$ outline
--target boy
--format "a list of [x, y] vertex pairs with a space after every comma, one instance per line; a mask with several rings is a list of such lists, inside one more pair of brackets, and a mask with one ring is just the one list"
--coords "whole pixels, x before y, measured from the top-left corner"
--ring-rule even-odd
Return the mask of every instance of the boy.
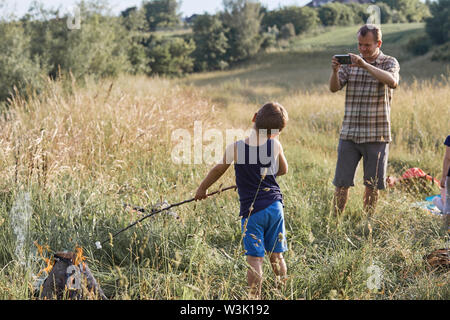
[[201, 183], [195, 195], [196, 200], [205, 199], [208, 188], [222, 176], [233, 162], [235, 163], [236, 184], [238, 189], [240, 204], [241, 227], [243, 234], [243, 242], [249, 268], [247, 272], [247, 278], [249, 289], [249, 299], [259, 299], [261, 295], [262, 275], [262, 269], [265, 252], [268, 252], [273, 271], [284, 282], [286, 278], [287, 269], [282, 253], [287, 250], [285, 235], [284, 217], [281, 191], [275, 179], [278, 176], [286, 174], [288, 170], [288, 165], [280, 142], [276, 138], [285, 126], [288, 120], [288, 113], [280, 103], [270, 102], [262, 106], [252, 119], [254, 125], [250, 136], [227, 146], [222, 162], [215, 166]]

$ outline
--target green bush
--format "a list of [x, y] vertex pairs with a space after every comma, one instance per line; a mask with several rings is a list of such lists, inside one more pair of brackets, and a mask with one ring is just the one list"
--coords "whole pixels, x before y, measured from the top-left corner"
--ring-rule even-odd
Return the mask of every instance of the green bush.
[[432, 56], [432, 60], [445, 61], [450, 62], [450, 42], [448, 42], [436, 48]]
[[430, 49], [432, 45], [432, 41], [431, 40], [427, 35], [423, 35], [423, 36], [414, 37], [409, 40], [406, 46], [406, 49], [410, 52], [415, 55], [422, 55], [428, 52]]
[[274, 47], [277, 43], [277, 39], [280, 32], [275, 24], [273, 27], [268, 27], [266, 31], [261, 34], [262, 38], [261, 49], [265, 50], [271, 47]]
[[22, 22], [12, 22], [0, 21], [0, 101], [9, 97], [13, 92], [15, 86], [22, 95], [26, 94], [24, 90], [28, 89], [33, 90], [37, 90], [41, 87], [42, 79], [40, 76], [40, 65], [38, 59], [31, 59], [30, 42], [30, 37], [25, 34], [24, 28]]

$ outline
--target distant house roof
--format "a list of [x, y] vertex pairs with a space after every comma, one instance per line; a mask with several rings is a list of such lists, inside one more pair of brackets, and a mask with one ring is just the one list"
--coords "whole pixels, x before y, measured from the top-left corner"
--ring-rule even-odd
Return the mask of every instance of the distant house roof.
[[186, 22], [188, 24], [192, 24], [194, 21], [199, 15], [200, 14], [194, 14], [189, 17], [187, 17], [183, 18], [184, 22]]
[[345, 4], [352, 3], [358, 3], [362, 4], [369, 3], [373, 3], [376, 1], [372, 0], [312, 0], [312, 1], [306, 4], [306, 6], [313, 7], [317, 7], [330, 3], [337, 2]]

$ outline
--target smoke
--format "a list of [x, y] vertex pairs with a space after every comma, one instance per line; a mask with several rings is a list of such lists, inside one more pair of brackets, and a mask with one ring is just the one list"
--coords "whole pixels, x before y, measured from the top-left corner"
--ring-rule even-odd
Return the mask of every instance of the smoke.
[[20, 192], [17, 197], [13, 206], [10, 212], [11, 220], [11, 226], [14, 233], [16, 237], [15, 252], [16, 257], [18, 261], [21, 265], [26, 265], [26, 252], [27, 242], [29, 231], [30, 220], [32, 215], [31, 196], [29, 192]]

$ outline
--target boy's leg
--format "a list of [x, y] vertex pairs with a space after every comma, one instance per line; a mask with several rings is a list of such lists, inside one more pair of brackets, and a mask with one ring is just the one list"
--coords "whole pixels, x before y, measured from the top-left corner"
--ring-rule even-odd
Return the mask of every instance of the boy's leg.
[[284, 285], [286, 281], [287, 271], [287, 267], [282, 253], [271, 253], [270, 257], [270, 261], [273, 271], [277, 277], [281, 282]]
[[262, 268], [264, 257], [264, 246], [262, 240], [264, 236], [264, 229], [262, 225], [262, 218], [264, 217], [264, 213], [258, 213], [260, 212], [252, 214], [248, 219], [241, 219], [241, 229], [243, 233], [243, 243], [247, 258], [248, 265], [247, 278], [249, 289], [248, 299], [259, 299], [261, 295], [262, 273]]
[[286, 264], [282, 253], [288, 250], [286, 237], [286, 233], [284, 219], [284, 212], [282, 203], [278, 201], [274, 203], [267, 209], [268, 213], [268, 222], [267, 227], [265, 230], [265, 234], [264, 245], [266, 250], [269, 254], [269, 258], [273, 271], [276, 276], [276, 280], [280, 279], [283, 284], [286, 282], [287, 269]]
[[262, 278], [263, 272], [263, 263], [264, 257], [256, 257], [248, 255], [247, 260], [249, 267], [247, 273], [247, 278], [249, 289], [249, 294], [248, 299], [260, 299], [261, 295]]

